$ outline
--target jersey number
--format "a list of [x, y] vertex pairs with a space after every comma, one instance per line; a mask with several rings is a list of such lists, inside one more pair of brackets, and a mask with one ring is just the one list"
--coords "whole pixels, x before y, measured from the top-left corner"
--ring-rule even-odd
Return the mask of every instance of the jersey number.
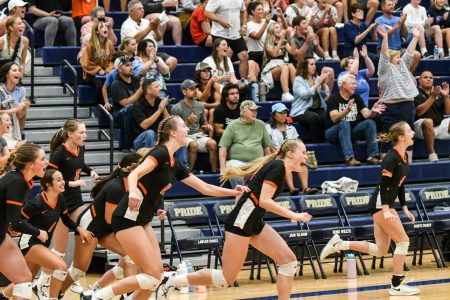
[[80, 179], [80, 177], [81, 169], [77, 169], [75, 174], [74, 181], [76, 181]]

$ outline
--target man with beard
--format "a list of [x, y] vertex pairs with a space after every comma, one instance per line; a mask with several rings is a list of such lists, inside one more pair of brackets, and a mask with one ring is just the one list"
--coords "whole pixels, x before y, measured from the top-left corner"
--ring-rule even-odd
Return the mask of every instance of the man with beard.
[[217, 155], [217, 144], [215, 140], [211, 138], [213, 131], [213, 127], [206, 122], [203, 105], [197, 100], [196, 84], [193, 80], [187, 79], [182, 82], [181, 86], [181, 90], [184, 96], [183, 100], [179, 102], [172, 107], [171, 113], [180, 117], [185, 121], [190, 130], [188, 137], [188, 163], [191, 170], [193, 170], [197, 157], [197, 152], [208, 152], [212, 172], [217, 172], [217, 164], [218, 160]]
[[239, 88], [237, 84], [228, 83], [222, 90], [222, 101], [220, 105], [214, 110], [214, 116], [213, 120], [214, 132], [215, 138], [216, 136], [218, 141], [226, 128], [231, 121], [240, 117], [240, 110], [238, 105], [240, 99], [239, 92]]

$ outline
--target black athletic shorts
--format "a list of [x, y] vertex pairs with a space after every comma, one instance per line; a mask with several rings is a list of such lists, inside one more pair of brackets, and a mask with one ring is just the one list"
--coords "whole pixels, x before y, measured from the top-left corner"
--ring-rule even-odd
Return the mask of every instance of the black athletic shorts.
[[236, 56], [241, 52], [249, 50], [247, 48], [247, 46], [245, 40], [241, 37], [238, 39], [234, 40], [228, 39], [221, 37], [213, 36], [213, 41], [216, 39], [224, 39], [227, 41], [228, 45], [233, 51], [233, 52]]
[[148, 223], [141, 224], [140, 222], [135, 221], [119, 216], [114, 216], [113, 214], [111, 224], [113, 231], [115, 234], [120, 231], [123, 230], [138, 226], [144, 227], [144, 226], [148, 224]]
[[242, 229], [238, 227], [226, 224], [225, 225], [225, 231], [227, 231], [235, 234], [241, 236], [248, 237], [255, 236], [261, 233], [265, 225], [265, 222], [259, 222], [256, 227], [252, 232], [245, 231]]

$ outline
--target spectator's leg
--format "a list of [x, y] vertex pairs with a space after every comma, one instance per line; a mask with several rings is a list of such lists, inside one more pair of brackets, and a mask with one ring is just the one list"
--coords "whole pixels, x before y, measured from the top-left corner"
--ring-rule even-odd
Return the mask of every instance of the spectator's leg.
[[296, 75], [296, 70], [293, 64], [290, 63], [288, 64], [290, 84], [292, 85], [295, 79]]
[[421, 55], [419, 51], [414, 51], [414, 57], [412, 62], [410, 66], [410, 72], [413, 73], [414, 73], [419, 64], [421, 59]]
[[127, 11], [127, 2], [129, 1], [125, 0], [120, 0], [120, 7], [122, 12]]
[[[299, 122], [303, 126], [307, 128], [309, 133], [311, 142], [317, 143], [323, 142], [324, 138], [324, 128], [325, 124], [320, 114], [316, 112], [310, 111], [305, 111], [305, 113], [295, 117], [295, 120]], [[325, 110], [324, 112], [325, 116], [326, 114]]]
[[212, 42], [213, 40], [211, 35], [208, 35], [207, 40], [206, 38], [205, 46], [208, 47], [212, 47]]
[[283, 65], [276, 67], [271, 70], [272, 76], [274, 80], [275, 81], [279, 81], [281, 85], [282, 91], [283, 94], [289, 92], [288, 74], [288, 70], [286, 65]]
[[58, 19], [59, 27], [64, 33], [67, 46], [76, 46], [76, 30], [74, 22], [72, 18], [65, 16], [60, 16]]
[[20, 132], [23, 133], [24, 127], [25, 127], [26, 119], [26, 109], [22, 110], [17, 112], [17, 117], [19, 121]]
[[123, 124], [126, 148], [131, 149], [133, 145], [132, 134], [132, 130], [131, 126], [132, 120], [132, 115], [133, 105], [129, 105], [129, 106], [125, 108], [125, 111], [123, 117]]
[[134, 149], [137, 150], [144, 147], [147, 148], [151, 148], [155, 146], [156, 138], [156, 134], [153, 130], [149, 129], [141, 133], [134, 141], [133, 146], [134, 144]]
[[251, 60], [249, 60], [248, 63], [249, 68], [248, 73], [247, 80], [250, 81], [257, 81], [260, 70], [259, 66], [255, 61]]
[[330, 45], [332, 52], [332, 58], [335, 60], [339, 60], [339, 57], [337, 53], [337, 45], [338, 41], [337, 32], [335, 27], [330, 27], [329, 30]]
[[249, 59], [248, 52], [246, 51], [242, 51], [238, 53], [239, 65], [239, 69], [240, 77], [243, 78], [247, 79], [248, 74], [249, 70]]
[[316, 33], [318, 36], [319, 37], [321, 46], [325, 53], [325, 57], [329, 57], [329, 51], [328, 53], [330, 43], [329, 38], [330, 34], [329, 33], [329, 29], [325, 27], [316, 31]]
[[308, 187], [309, 186], [308, 177], [309, 173], [308, 172], [308, 167], [307, 169], [306, 165], [302, 165], [301, 171], [297, 173], [298, 175], [299, 180], [302, 188], [302, 191], [305, 191]]
[[176, 57], [171, 56], [164, 62], [168, 65], [170, 72], [173, 72], [174, 71], [176, 67], [178, 62]]
[[88, 82], [92, 84], [94, 86], [95, 90], [95, 99], [96, 105], [99, 104], [104, 105], [102, 90], [104, 81], [100, 79], [95, 77], [96, 76], [89, 75], [88, 78]]
[[427, 50], [426, 45], [425, 32], [423, 28], [421, 28], [421, 33], [419, 34], [418, 45], [421, 52], [423, 54], [428, 51]]
[[206, 148], [208, 152], [209, 156], [209, 160], [211, 167], [211, 172], [212, 172], [216, 173], [217, 171], [218, 159], [217, 144], [215, 140], [213, 139], [209, 139], [206, 143]]
[[[106, 12], [109, 12], [110, 10], [110, 6], [111, 0], [103, 0], [103, 6]], [[122, 0], [121, 1], [122, 3]]]
[[187, 167], [189, 167], [188, 164], [188, 149], [185, 145], [184, 147], [182, 147], [174, 153], [174, 155], [175, 159], [179, 161], [184, 165]]
[[328, 129], [325, 133], [326, 138], [330, 143], [339, 144], [346, 161], [347, 161], [354, 157], [352, 145], [351, 134], [351, 127], [349, 122], [345, 120], [341, 120], [339, 123]]
[[172, 32], [172, 37], [174, 41], [175, 45], [182, 45], [182, 27], [181, 22], [179, 18], [175, 16], [169, 15], [169, 20], [167, 23], [167, 24], [166, 28], [171, 30]]
[[367, 158], [379, 157], [379, 152], [377, 140], [376, 124], [372, 119], [368, 119], [361, 122], [354, 127], [352, 131], [352, 141], [359, 140], [366, 140], [367, 149], [366, 147]]
[[58, 29], [58, 19], [55, 17], [39, 17], [41, 18], [37, 18], [33, 24], [34, 28], [45, 32], [45, 46], [53, 46], [55, 41], [56, 36]]
[[[336, 1], [334, 4], [335, 9], [336, 7], [337, 15], [337, 23], [341, 23], [343, 18], [344, 12], [343, 3], [339, 1]], [[347, 18], [348, 20], [348, 15]]]
[[377, 0], [369, 0], [367, 3], [367, 11], [365, 20], [366, 24], [371, 24], [372, 21], [378, 9], [379, 5], [379, 1]]
[[424, 140], [426, 144], [428, 151], [429, 154], [435, 153], [434, 143], [435, 139], [435, 135], [434, 126], [432, 119], [428, 118], [424, 119], [421, 125], [422, 132]]
[[188, 146], [188, 161], [190, 169], [193, 170], [196, 162], [197, 157], [197, 153], [199, 148], [198, 142], [194, 140], [195, 141], [190, 142]]
[[441, 29], [439, 26], [440, 25], [434, 25], [425, 31], [426, 37], [428, 38], [432, 36], [434, 37], [434, 41], [439, 51], [440, 57], [441, 58], [443, 58], [444, 54], [443, 49], [443, 37]]

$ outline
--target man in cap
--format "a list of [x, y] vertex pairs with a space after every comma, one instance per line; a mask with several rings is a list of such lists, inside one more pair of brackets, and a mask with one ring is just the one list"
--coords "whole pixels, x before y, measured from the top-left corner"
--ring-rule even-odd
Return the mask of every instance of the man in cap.
[[[263, 122], [257, 119], [257, 110], [260, 106], [256, 105], [252, 100], [244, 100], [240, 106], [240, 118], [230, 122], [223, 134], [219, 144], [219, 159], [221, 171], [229, 165], [236, 166], [241, 166], [253, 160], [270, 154], [270, 148], [272, 142]], [[238, 184], [245, 184], [244, 178], [236, 178], [229, 181], [233, 188]]]
[[193, 80], [187, 79], [182, 82], [181, 86], [181, 90], [184, 96], [183, 100], [179, 102], [172, 107], [171, 113], [180, 117], [185, 121], [190, 130], [188, 137], [188, 161], [190, 169], [193, 170], [197, 157], [197, 152], [208, 152], [212, 172], [217, 172], [217, 144], [215, 140], [211, 138], [213, 131], [213, 127], [206, 122], [203, 105], [197, 100], [197, 93], [196, 89], [197, 85]]

